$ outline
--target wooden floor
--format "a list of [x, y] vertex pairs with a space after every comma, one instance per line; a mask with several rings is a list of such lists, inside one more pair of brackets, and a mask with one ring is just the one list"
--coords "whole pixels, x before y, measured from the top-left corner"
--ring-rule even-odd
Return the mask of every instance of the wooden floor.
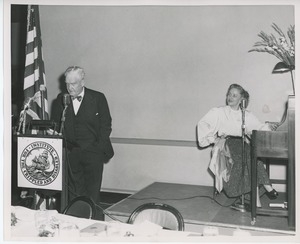
[[[264, 216], [258, 214], [255, 225], [251, 225], [251, 216], [250, 212], [244, 212], [237, 211], [231, 208], [232, 203], [237, 199], [228, 198], [222, 193], [218, 195], [214, 196], [214, 187], [155, 182], [142, 190], [126, 198], [106, 209], [106, 213], [105, 219], [110, 221], [109, 215], [122, 221], [126, 221], [135, 208], [144, 203], [151, 202], [156, 202], [169, 204], [179, 210], [184, 219], [185, 225], [187, 231], [192, 231], [201, 233], [207, 227], [216, 228], [220, 235], [233, 235], [235, 230], [244, 230], [253, 235], [264, 236], [262, 235], [271, 236], [283, 235], [294, 236], [296, 231], [289, 229], [286, 217]], [[264, 195], [261, 199], [263, 208], [269, 206], [270, 200]], [[285, 201], [285, 194], [281, 193], [278, 199], [271, 201], [278, 203]]]

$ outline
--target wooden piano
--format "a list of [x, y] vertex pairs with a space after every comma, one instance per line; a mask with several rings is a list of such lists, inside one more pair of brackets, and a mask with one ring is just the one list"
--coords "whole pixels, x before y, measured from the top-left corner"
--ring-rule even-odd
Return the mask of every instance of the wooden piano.
[[[252, 133], [251, 146], [251, 224], [254, 225], [256, 221], [257, 214], [284, 216], [288, 216], [288, 227], [295, 230], [295, 96], [289, 96], [288, 101], [287, 108], [283, 117], [283, 119], [276, 131], [258, 131], [254, 130]], [[257, 209], [256, 205], [257, 177], [257, 158], [269, 158], [286, 159], [287, 165], [287, 210]]]

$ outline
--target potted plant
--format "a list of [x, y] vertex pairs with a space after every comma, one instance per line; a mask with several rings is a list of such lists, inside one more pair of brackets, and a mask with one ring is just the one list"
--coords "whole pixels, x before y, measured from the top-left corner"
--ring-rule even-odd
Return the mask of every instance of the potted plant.
[[291, 72], [291, 76], [294, 95], [295, 93], [293, 74], [293, 70], [295, 69], [295, 26], [291, 25], [288, 29], [287, 33], [288, 39], [280, 28], [273, 22], [272, 27], [278, 35], [277, 37], [272, 34], [269, 35], [262, 31], [258, 35], [261, 39], [261, 41], [256, 42], [253, 49], [249, 50], [249, 52], [265, 52], [270, 54], [274, 56], [280, 60], [280, 62], [276, 64], [272, 72], [273, 73], [280, 73]]

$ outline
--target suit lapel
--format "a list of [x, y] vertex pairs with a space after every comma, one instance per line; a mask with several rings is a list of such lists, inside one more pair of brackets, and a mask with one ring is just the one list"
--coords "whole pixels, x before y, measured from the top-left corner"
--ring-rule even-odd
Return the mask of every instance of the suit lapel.
[[80, 107], [78, 111], [77, 116], [84, 116], [85, 120], [89, 122], [87, 123], [86, 124], [87, 128], [96, 136], [96, 139], [98, 136], [97, 129], [98, 124], [96, 120], [96, 112], [98, 111], [97, 106], [96, 98], [94, 97], [92, 93], [89, 89], [85, 88], [85, 93]]
[[[71, 103], [67, 109], [66, 114], [65, 128], [66, 126], [67, 130], [70, 137], [68, 138], [74, 138], [75, 140], [75, 134], [74, 130], [75, 126], [75, 117], [78, 116], [84, 117], [86, 121], [91, 121], [95, 122], [93, 116], [92, 118], [93, 114], [95, 117], [95, 111], [97, 111], [97, 107], [96, 109], [97, 104], [89, 89], [85, 88], [85, 93], [77, 114], [76, 116], [74, 112], [73, 104], [71, 101]], [[87, 122], [86, 126], [97, 136], [96, 128], [94, 128], [94, 126]]]
[[86, 115], [85, 116], [89, 114], [88, 112], [93, 108], [94, 105], [95, 107], [94, 98], [91, 94], [88, 88], [85, 88], [85, 93], [82, 101], [78, 111], [77, 115], [82, 114]]
[[65, 127], [65, 131], [68, 133], [68, 137], [71, 138], [75, 138], [74, 131], [74, 111], [72, 101], [67, 108], [66, 111], [65, 118], [66, 118], [64, 126]]

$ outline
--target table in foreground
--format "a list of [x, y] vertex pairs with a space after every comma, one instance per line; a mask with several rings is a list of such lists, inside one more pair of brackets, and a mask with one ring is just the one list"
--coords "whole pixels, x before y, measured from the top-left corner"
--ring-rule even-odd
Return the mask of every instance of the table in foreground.
[[287, 221], [285, 218], [277, 217], [261, 216], [255, 227], [251, 225], [251, 217], [249, 212], [243, 213], [231, 209], [230, 206], [234, 200], [227, 198], [225, 194], [221, 193], [214, 197], [214, 187], [210, 186], [205, 186], [184, 184], [160, 182], [154, 182], [132, 195], [111, 206], [105, 210], [105, 220], [108, 221], [113, 219], [117, 219], [123, 222], [127, 222], [129, 217], [134, 210], [143, 204], [152, 202], [168, 204], [177, 209], [181, 214], [184, 220], [185, 231], [194, 232], [204, 234], [208, 230], [209, 233], [214, 227], [216, 233], [220, 236], [235, 236], [237, 231], [244, 230], [248, 232], [251, 236], [285, 236], [289, 237], [295, 235], [295, 231], [290, 231], [287, 227]]
[[126, 238], [134, 238], [152, 240], [175, 240], [179, 238], [190, 237], [188, 238], [202, 236], [196, 233], [164, 230], [161, 227], [149, 222], [144, 222], [139, 225], [132, 225], [120, 222], [110, 221], [112, 222], [79, 218], [67, 215], [60, 214], [55, 210], [48, 210], [42, 211], [38, 210], [34, 210], [19, 206], [12, 206], [11, 209], [12, 216], [15, 221], [14, 226], [11, 226], [10, 231], [10, 240], [23, 240], [42, 239], [46, 237], [55, 240], [64, 240], [69, 241], [76, 240], [92, 240], [111, 239], [115, 240]]

